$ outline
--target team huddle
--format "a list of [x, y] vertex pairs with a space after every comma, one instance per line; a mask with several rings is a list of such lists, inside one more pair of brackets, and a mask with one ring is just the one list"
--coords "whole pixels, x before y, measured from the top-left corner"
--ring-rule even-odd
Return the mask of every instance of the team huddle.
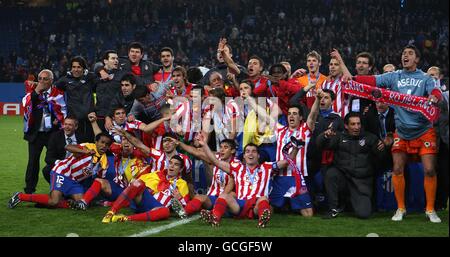
[[[329, 75], [320, 74], [321, 54], [312, 50], [306, 57], [307, 69], [298, 69], [292, 73], [289, 62], [274, 63], [265, 73], [263, 60], [257, 56], [250, 57], [246, 68], [234, 62], [231, 48], [222, 37], [217, 48], [218, 65], [208, 70], [203, 67], [186, 68], [174, 65], [173, 49], [165, 47], [160, 50], [161, 66], [142, 59], [145, 50], [139, 42], [129, 44], [128, 57], [119, 57], [116, 51], [108, 50], [90, 73], [83, 56], [73, 57], [68, 74], [55, 81], [52, 70], [44, 69], [38, 75], [38, 82], [26, 81], [26, 95], [23, 99], [24, 110], [24, 137], [28, 142], [29, 155], [24, 192], [16, 192], [9, 201], [8, 208], [15, 208], [20, 202], [32, 202], [45, 207], [87, 210], [100, 204], [110, 207], [101, 222], [154, 221], [169, 219], [171, 212], [183, 219], [198, 213], [206, 223], [218, 227], [223, 217], [258, 219], [257, 227], [266, 227], [273, 213], [288, 210], [309, 218], [319, 212], [317, 198], [324, 196], [327, 210], [324, 218], [335, 218], [345, 210], [352, 210], [357, 218], [369, 218], [374, 211], [374, 178], [377, 171], [391, 167], [397, 210], [391, 220], [400, 221], [406, 216], [404, 170], [410, 155], [423, 162], [425, 175], [426, 215], [431, 222], [441, 222], [435, 210], [436, 180], [436, 158], [440, 147], [448, 147], [448, 141], [439, 145], [439, 136], [430, 120], [421, 113], [395, 102], [388, 105], [380, 96], [376, 102], [356, 96], [345, 90], [346, 83], [359, 83], [400, 93], [424, 98], [428, 105], [438, 108], [442, 105], [448, 109], [448, 91], [443, 93], [436, 79], [439, 75], [439, 68], [431, 67], [427, 74], [416, 68], [420, 58], [419, 50], [413, 45], [404, 46], [402, 53], [402, 69], [396, 71], [392, 64], [386, 66], [385, 74], [369, 75], [374, 58], [366, 51], [357, 56], [356, 76], [351, 75], [337, 49], [330, 52]], [[39, 158], [44, 147], [48, 148], [42, 173], [50, 185], [50, 194], [35, 194], [39, 173]], [[207, 190], [200, 194], [192, 175], [196, 167], [208, 183]], [[131, 215], [125, 215], [119, 211], [127, 207], [135, 212]]]

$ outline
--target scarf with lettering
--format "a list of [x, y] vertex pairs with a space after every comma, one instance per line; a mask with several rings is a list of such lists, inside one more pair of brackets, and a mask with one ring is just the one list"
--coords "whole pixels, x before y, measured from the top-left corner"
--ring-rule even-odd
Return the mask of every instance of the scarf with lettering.
[[343, 92], [347, 94], [379, 102], [381, 102], [402, 107], [412, 111], [421, 112], [431, 123], [438, 119], [439, 115], [439, 107], [432, 105], [430, 105], [426, 97], [415, 96], [415, 95], [404, 94], [397, 92], [375, 87], [351, 80], [346, 83], [343, 83]]
[[[52, 86], [51, 92], [48, 96], [46, 102], [43, 96], [39, 95], [39, 99], [36, 106], [40, 109], [44, 108], [44, 104], [48, 104], [49, 111], [55, 116], [58, 121], [59, 128], [62, 128], [63, 122], [64, 124], [64, 119], [67, 115], [67, 109], [66, 104], [64, 98], [64, 92]], [[35, 122], [32, 115], [33, 105], [31, 100], [31, 96], [32, 92], [25, 95], [22, 99], [22, 104], [24, 108], [24, 132], [27, 133], [29, 129], [33, 124]]]
[[283, 155], [285, 160], [288, 161], [289, 165], [292, 169], [293, 173], [295, 179], [296, 189], [295, 193], [291, 195], [291, 198], [294, 198], [299, 195], [307, 193], [308, 191], [305, 180], [302, 173], [301, 172], [297, 167], [295, 162], [296, 161], [291, 159], [289, 155], [289, 151], [293, 146], [292, 142], [289, 142], [283, 147], [282, 152]]

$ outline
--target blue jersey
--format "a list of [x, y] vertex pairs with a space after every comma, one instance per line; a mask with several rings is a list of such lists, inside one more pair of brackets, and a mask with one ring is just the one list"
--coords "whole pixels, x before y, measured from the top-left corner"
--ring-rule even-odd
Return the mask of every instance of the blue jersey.
[[[400, 70], [375, 76], [377, 87], [387, 88], [387, 89], [401, 93], [406, 94], [424, 97], [428, 97], [433, 89], [437, 88], [433, 78], [422, 71], [416, 68], [416, 71], [412, 72]], [[395, 121], [398, 135], [403, 139], [408, 140], [416, 139], [426, 132], [430, 128], [432, 127], [432, 123], [422, 114], [419, 112], [411, 111], [399, 106], [393, 106], [395, 110]]]

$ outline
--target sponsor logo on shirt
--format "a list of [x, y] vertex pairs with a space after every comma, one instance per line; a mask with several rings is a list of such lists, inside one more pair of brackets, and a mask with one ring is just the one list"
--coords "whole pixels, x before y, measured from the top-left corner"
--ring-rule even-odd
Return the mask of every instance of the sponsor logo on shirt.
[[404, 87], [419, 87], [420, 89], [422, 82], [423, 84], [423, 80], [422, 79], [406, 78], [405, 78], [398, 81], [398, 86], [399, 88]]

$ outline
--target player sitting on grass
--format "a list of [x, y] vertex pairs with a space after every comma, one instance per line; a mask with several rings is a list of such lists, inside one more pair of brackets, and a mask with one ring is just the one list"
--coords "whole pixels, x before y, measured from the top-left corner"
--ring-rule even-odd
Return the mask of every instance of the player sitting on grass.
[[[181, 172], [184, 168], [184, 159], [178, 155], [175, 155], [170, 158], [166, 169], [154, 171], [150, 173], [142, 175], [138, 179], [131, 183], [129, 187], [122, 192], [113, 204], [111, 209], [105, 216], [102, 222], [106, 223], [111, 222], [132, 220], [137, 221], [151, 221], [168, 218], [170, 214], [168, 207], [171, 207], [179, 216], [184, 216], [183, 205], [186, 205], [189, 200], [189, 191], [186, 181], [181, 178]], [[141, 143], [142, 142], [122, 129], [118, 129], [118, 133], [125, 137], [136, 146], [145, 154], [149, 153], [150, 149]], [[131, 205], [139, 214], [130, 216], [116, 215], [119, 210], [124, 207], [130, 205], [132, 199], [136, 206]]]
[[[211, 184], [207, 193], [207, 195], [200, 194], [196, 194], [192, 200], [184, 208], [187, 215], [192, 215], [203, 208], [208, 210], [212, 208], [220, 194], [232, 192], [234, 185], [234, 181], [228, 174], [212, 164], [212, 162], [198, 144], [198, 142], [202, 137], [200, 133], [194, 138], [194, 145], [197, 145], [198, 147], [188, 145], [174, 139], [176, 145], [181, 147], [182, 149], [211, 166], [209, 170], [213, 171]], [[220, 160], [228, 163], [233, 161], [238, 162], [239, 160], [235, 158], [236, 146], [234, 140], [228, 139], [223, 139], [220, 144], [220, 151], [215, 154], [215, 157]]]
[[145, 164], [145, 155], [140, 151], [134, 148], [130, 142], [125, 138], [121, 138], [121, 144], [115, 143], [111, 145], [110, 150], [114, 155], [114, 160], [115, 176], [112, 181], [102, 178], [96, 178], [89, 189], [86, 191], [81, 200], [76, 201], [69, 199], [68, 202], [71, 208], [79, 210], [86, 210], [93, 199], [101, 192], [105, 195], [108, 201], [115, 201], [117, 198], [130, 183], [142, 175], [150, 172], [150, 166]]
[[[229, 174], [234, 178], [235, 188], [235, 194], [226, 193], [222, 193], [216, 201], [212, 211], [202, 210], [201, 215], [203, 219], [208, 221], [213, 226], [218, 226], [222, 217], [225, 213], [227, 209], [234, 215], [241, 218], [247, 217], [252, 219], [256, 214], [258, 218], [258, 227], [264, 228], [270, 219], [271, 213], [268, 197], [269, 191], [269, 182], [271, 178], [272, 171], [288, 167], [288, 163], [285, 159], [277, 162], [265, 162], [259, 165], [259, 158], [258, 147], [251, 143], [246, 145], [244, 149], [244, 158], [245, 164], [238, 162], [228, 162], [222, 161], [216, 158], [206, 143], [203, 140], [199, 141], [210, 160], [221, 170]], [[292, 151], [294, 155], [298, 151]]]
[[95, 144], [89, 143], [85, 143], [78, 145], [66, 145], [65, 149], [73, 154], [63, 160], [57, 160], [53, 168], [50, 173], [51, 180], [50, 187], [50, 195], [44, 194], [25, 194], [20, 192], [16, 192], [9, 201], [8, 208], [14, 208], [21, 202], [32, 202], [41, 204], [46, 206], [60, 208], [68, 208], [68, 202], [63, 198], [69, 196], [75, 200], [81, 200], [83, 196], [84, 190], [80, 182], [92, 176], [104, 177], [108, 166], [107, 158], [105, 153], [113, 141], [110, 135], [105, 133], [101, 133], [95, 136]]

